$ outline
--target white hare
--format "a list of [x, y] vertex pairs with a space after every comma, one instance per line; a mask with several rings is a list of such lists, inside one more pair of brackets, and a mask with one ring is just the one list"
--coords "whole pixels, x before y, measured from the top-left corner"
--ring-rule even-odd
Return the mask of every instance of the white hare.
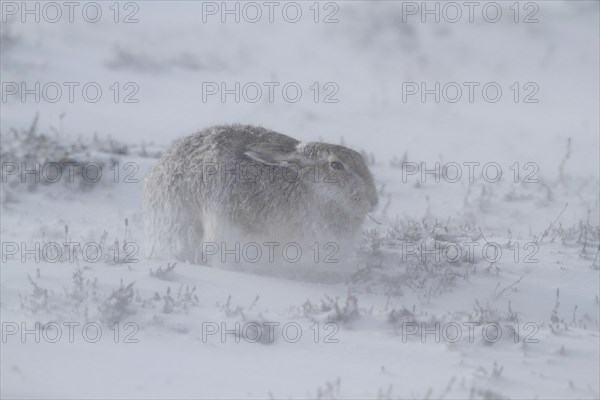
[[200, 262], [203, 242], [221, 242], [227, 238], [260, 238], [264, 240], [340, 240], [353, 238], [359, 230], [367, 214], [378, 203], [378, 196], [371, 173], [360, 154], [343, 146], [316, 142], [302, 143], [288, 136], [259, 127], [244, 125], [223, 125], [209, 128], [177, 141], [159, 160], [144, 181], [143, 210], [150, 255], [171, 256], [183, 261]]

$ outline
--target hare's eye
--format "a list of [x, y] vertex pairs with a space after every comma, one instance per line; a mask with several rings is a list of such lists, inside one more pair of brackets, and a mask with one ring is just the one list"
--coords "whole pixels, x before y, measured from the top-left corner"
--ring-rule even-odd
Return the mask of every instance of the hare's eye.
[[343, 170], [344, 168], [343, 164], [341, 162], [337, 161], [332, 161], [330, 164], [333, 169], [338, 170]]

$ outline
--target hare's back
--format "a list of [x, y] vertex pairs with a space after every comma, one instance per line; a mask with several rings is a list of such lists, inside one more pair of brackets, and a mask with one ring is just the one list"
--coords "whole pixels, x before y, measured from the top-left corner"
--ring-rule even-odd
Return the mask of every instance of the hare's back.
[[249, 125], [239, 125], [220, 125], [205, 129], [195, 134], [189, 136], [177, 143], [175, 152], [174, 156], [178, 157], [187, 158], [182, 153], [193, 154], [194, 158], [200, 157], [206, 160], [229, 160], [238, 158], [251, 147], [258, 145], [271, 145], [272, 148], [291, 149], [295, 148], [299, 141], [288, 136], [260, 127]]

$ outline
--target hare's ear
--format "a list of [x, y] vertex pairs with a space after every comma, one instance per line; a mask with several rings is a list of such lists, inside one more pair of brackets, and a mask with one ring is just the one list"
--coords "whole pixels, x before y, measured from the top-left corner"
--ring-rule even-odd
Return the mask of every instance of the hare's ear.
[[267, 165], [276, 165], [280, 166], [289, 163], [299, 164], [302, 158], [296, 151], [295, 147], [291, 148], [278, 144], [272, 144], [266, 143], [264, 144], [257, 144], [250, 147], [243, 153], [245, 155], [254, 161]]

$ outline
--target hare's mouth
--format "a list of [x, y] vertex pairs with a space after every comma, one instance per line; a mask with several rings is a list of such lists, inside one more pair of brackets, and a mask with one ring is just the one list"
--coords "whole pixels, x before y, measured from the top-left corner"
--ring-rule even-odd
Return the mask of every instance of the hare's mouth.
[[351, 201], [355, 204], [359, 204], [363, 207], [364, 207], [367, 212], [373, 212], [376, 207], [378, 203], [378, 199], [376, 198], [370, 198], [366, 196], [355, 195], [357, 196], [351, 196]]
[[377, 197], [376, 197], [369, 199], [369, 201], [370, 207], [369, 212], [373, 212], [376, 208], [379, 202]]

